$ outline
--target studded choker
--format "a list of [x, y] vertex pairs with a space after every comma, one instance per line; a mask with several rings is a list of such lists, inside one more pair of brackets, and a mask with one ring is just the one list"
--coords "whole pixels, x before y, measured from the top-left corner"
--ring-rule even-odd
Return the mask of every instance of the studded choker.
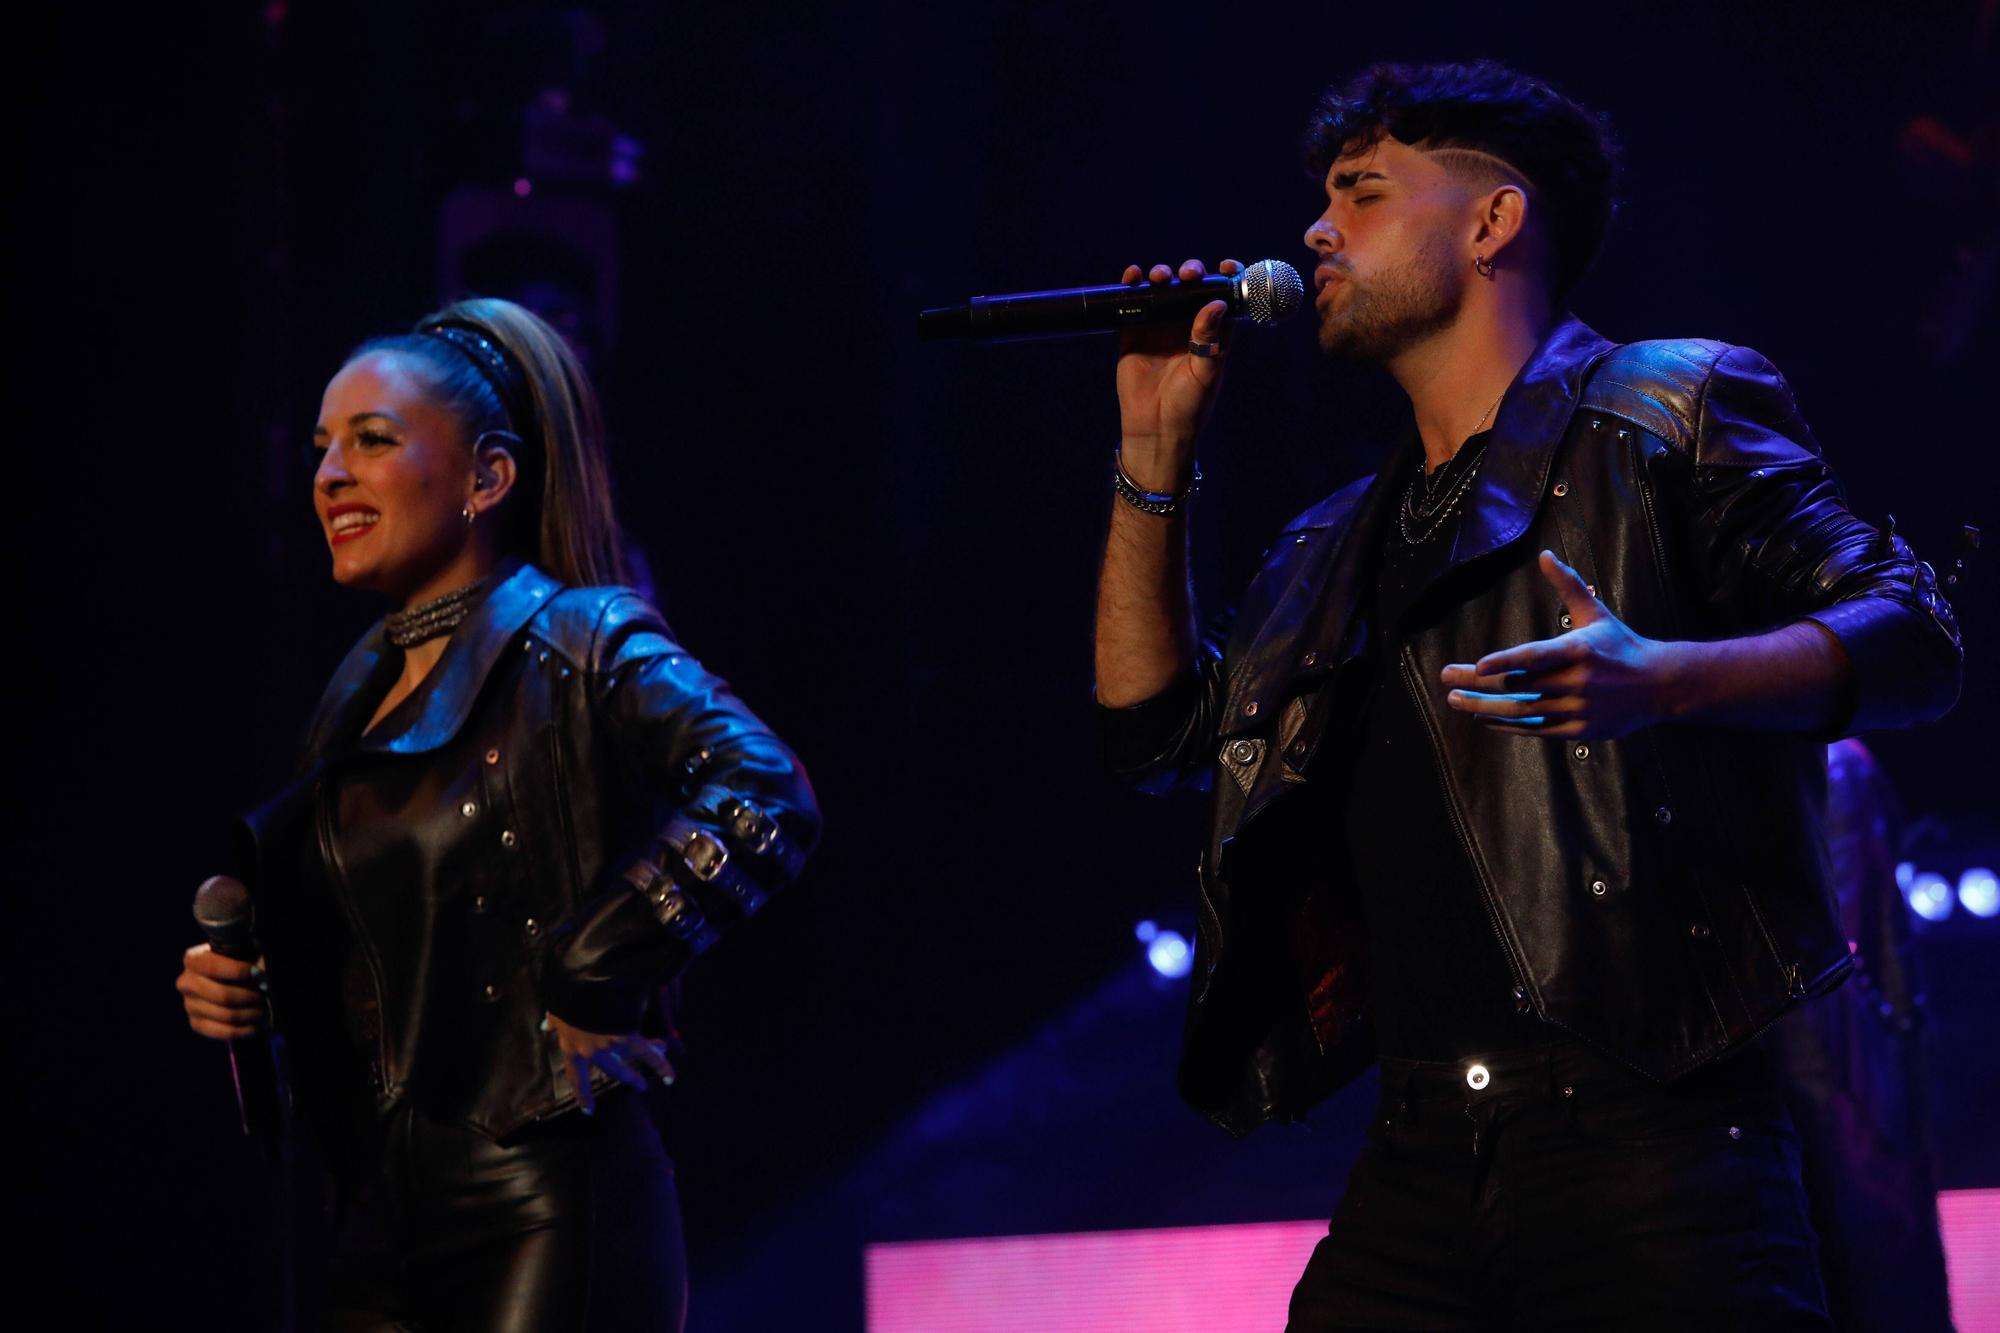
[[480, 580], [422, 604], [392, 613], [385, 620], [385, 630], [389, 641], [398, 648], [406, 649], [450, 633], [467, 618], [485, 589], [485, 580]]

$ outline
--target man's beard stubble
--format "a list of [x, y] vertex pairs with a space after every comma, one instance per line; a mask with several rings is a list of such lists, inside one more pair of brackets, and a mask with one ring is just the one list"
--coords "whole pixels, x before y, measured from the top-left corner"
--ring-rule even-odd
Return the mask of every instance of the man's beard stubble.
[[1320, 347], [1328, 356], [1371, 364], [1385, 364], [1420, 342], [1453, 324], [1461, 311], [1467, 281], [1444, 237], [1431, 237], [1407, 261], [1372, 278], [1365, 287], [1349, 276], [1342, 281], [1352, 285], [1343, 305], [1337, 304], [1332, 317], [1322, 316], [1319, 331]]

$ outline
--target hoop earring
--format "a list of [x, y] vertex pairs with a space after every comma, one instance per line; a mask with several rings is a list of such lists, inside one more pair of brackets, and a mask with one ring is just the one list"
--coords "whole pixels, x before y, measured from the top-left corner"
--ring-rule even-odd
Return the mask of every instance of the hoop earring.
[[1485, 255], [1476, 255], [1473, 260], [1473, 266], [1480, 276], [1489, 280], [1493, 278], [1495, 273], [1495, 265], [1493, 260]]
[[462, 511], [462, 515], [468, 527], [472, 526], [475, 522], [477, 517], [477, 512], [468, 500], [465, 504]]

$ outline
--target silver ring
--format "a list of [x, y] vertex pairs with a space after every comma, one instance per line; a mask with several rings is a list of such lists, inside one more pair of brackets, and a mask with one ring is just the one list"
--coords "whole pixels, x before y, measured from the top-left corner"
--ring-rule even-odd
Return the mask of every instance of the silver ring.
[[1191, 355], [1202, 358], [1214, 358], [1222, 355], [1221, 343], [1215, 342], [1205, 342], [1190, 340], [1188, 344], [1188, 350]]

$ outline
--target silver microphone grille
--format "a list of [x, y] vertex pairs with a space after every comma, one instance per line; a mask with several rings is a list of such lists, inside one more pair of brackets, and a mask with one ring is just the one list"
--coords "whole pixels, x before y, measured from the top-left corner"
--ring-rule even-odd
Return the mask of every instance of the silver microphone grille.
[[1294, 314], [1303, 303], [1304, 285], [1299, 272], [1291, 265], [1283, 261], [1268, 259], [1252, 264], [1244, 270], [1240, 283], [1242, 302], [1241, 314], [1262, 325], [1276, 324]]
[[201, 884], [195, 896], [193, 910], [196, 922], [204, 928], [231, 929], [248, 925], [253, 907], [248, 891], [240, 881], [228, 876], [212, 876]]

